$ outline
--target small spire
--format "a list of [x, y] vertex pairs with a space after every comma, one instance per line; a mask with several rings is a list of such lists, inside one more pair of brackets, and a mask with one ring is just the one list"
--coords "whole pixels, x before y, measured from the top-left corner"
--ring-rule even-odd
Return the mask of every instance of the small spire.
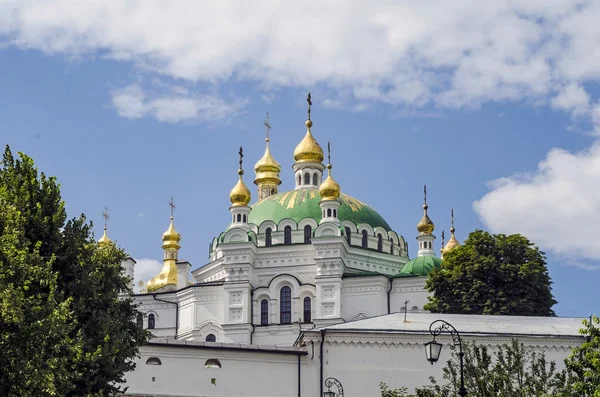
[[170, 210], [170, 219], [173, 220], [174, 218], [174, 209], [176, 208], [174, 204], [174, 198], [172, 195], [169, 202]]
[[434, 230], [434, 224], [428, 216], [427, 193], [427, 189], [425, 184], [424, 187], [424, 202], [423, 207], [424, 213], [422, 218], [417, 225], [417, 229], [421, 235], [431, 235]]
[[455, 232], [454, 223], [454, 211], [452, 207], [451, 212], [451, 226], [450, 231], [453, 236]]
[[239, 180], [230, 193], [230, 200], [233, 206], [247, 206], [251, 199], [251, 195], [250, 192], [242, 180], [242, 176], [244, 173], [242, 166], [243, 166], [243, 147], [240, 146], [239, 155], [239, 171], [238, 169]]
[[335, 200], [339, 198], [341, 194], [340, 186], [333, 178], [331, 174], [332, 165], [330, 159], [331, 146], [329, 141], [328, 144], [328, 163], [326, 167], [328, 171], [328, 175], [326, 179], [322, 183], [319, 189], [319, 193], [323, 201], [331, 200]]
[[307, 97], [308, 109], [308, 119], [306, 120], [310, 121], [311, 119], [311, 108], [312, 104], [311, 97], [311, 93], [309, 92]]
[[266, 140], [267, 144], [268, 144], [270, 140], [269, 137], [271, 126], [269, 122], [269, 114], [270, 113], [266, 112], [266, 118], [263, 124], [265, 125], [266, 129]]
[[427, 215], [427, 211], [428, 207], [427, 202], [427, 191], [426, 184], [424, 184], [424, 203], [423, 208], [425, 212], [425, 215]]
[[99, 239], [98, 244], [102, 247], [107, 246], [111, 241], [109, 237], [107, 235], [107, 222], [110, 218], [108, 212], [108, 208], [109, 207], [105, 206], [102, 215], [104, 219], [104, 229], [103, 236]]
[[243, 175], [243, 148], [244, 147], [240, 146], [239, 155], [239, 169], [238, 173], [240, 176]]
[[330, 141], [328, 141], [328, 164], [332, 164], [331, 163], [330, 157], [331, 159], [330, 153], [331, 155]]
[[445, 244], [445, 234], [444, 230], [442, 230], [441, 235], [442, 240], [441, 242], [441, 246], [440, 250], [442, 258], [443, 258], [443, 251]]
[[454, 219], [454, 211], [452, 208], [451, 213], [451, 229], [450, 227], [451, 236], [447, 244], [444, 246], [443, 251], [443, 255], [445, 255], [452, 250], [461, 245], [458, 241], [455, 236]]

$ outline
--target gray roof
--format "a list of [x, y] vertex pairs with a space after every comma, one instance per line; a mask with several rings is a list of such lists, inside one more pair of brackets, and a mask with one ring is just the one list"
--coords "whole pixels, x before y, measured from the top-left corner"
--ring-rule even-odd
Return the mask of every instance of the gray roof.
[[318, 332], [325, 328], [327, 332], [394, 333], [429, 333], [429, 327], [432, 322], [439, 319], [445, 320], [454, 326], [460, 334], [485, 335], [558, 336], [563, 337], [581, 337], [578, 331], [582, 326], [583, 318], [549, 317], [515, 316], [438, 314], [430, 313], [414, 313], [408, 312], [406, 316], [408, 321], [404, 322], [404, 313], [397, 313], [344, 323], [312, 330], [305, 333]]

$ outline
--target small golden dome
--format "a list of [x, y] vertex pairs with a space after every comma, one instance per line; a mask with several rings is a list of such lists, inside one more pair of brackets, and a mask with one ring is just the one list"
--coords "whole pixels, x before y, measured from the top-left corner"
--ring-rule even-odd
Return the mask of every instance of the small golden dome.
[[251, 194], [249, 190], [244, 183], [242, 179], [243, 171], [241, 168], [238, 172], [239, 178], [238, 182], [233, 188], [230, 193], [230, 200], [233, 206], [247, 206], [251, 200]]
[[294, 160], [297, 162], [316, 162], [321, 163], [324, 158], [324, 151], [315, 139], [312, 134], [310, 128], [312, 127], [312, 123], [311, 119], [306, 121], [307, 130], [306, 134], [302, 141], [298, 144], [294, 151]]
[[266, 148], [265, 152], [263, 156], [255, 165], [256, 179], [255, 177], [254, 183], [258, 185], [261, 182], [271, 181], [279, 185], [281, 182], [279, 175], [281, 168], [280, 164], [275, 160], [271, 154], [269, 146], [269, 137], [266, 140]]
[[417, 229], [420, 235], [431, 235], [433, 232], [435, 227], [434, 224], [428, 216], [427, 209], [428, 211], [428, 207], [426, 199], [427, 192], [426, 185], [424, 185], [424, 202], [423, 206], [424, 214], [423, 216], [417, 225]]
[[445, 255], [451, 251], [455, 248], [460, 246], [460, 244], [455, 237], [454, 218], [454, 213], [452, 208], [451, 215], [451, 226], [450, 231], [451, 233], [451, 237], [448, 242], [444, 247], [441, 254]]
[[162, 237], [163, 243], [163, 248], [172, 248], [179, 249], [180, 245], [179, 243], [181, 239], [181, 235], [175, 230], [173, 221], [173, 217], [171, 215], [169, 228], [164, 232]]
[[103, 235], [98, 241], [98, 245], [101, 247], [105, 247], [111, 244], [112, 242], [112, 241], [107, 235], [107, 229], [105, 225]]
[[332, 169], [331, 163], [327, 165], [328, 172], [328, 176], [325, 181], [322, 182], [319, 189], [319, 193], [322, 200], [335, 200], [339, 198], [341, 194], [340, 185], [332, 178], [331, 173], [331, 167]]

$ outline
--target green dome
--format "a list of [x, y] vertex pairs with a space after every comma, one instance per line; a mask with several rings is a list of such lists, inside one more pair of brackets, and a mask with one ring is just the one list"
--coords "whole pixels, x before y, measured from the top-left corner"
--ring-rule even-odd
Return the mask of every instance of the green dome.
[[[318, 222], [321, 220], [321, 215], [322, 211], [319, 205], [321, 198], [319, 194], [318, 188], [303, 188], [270, 196], [252, 205], [252, 210], [249, 216], [249, 223], [259, 225], [265, 221], [270, 220], [277, 224], [282, 220], [288, 218], [292, 219], [297, 223], [306, 218], [311, 218]], [[338, 211], [338, 219], [341, 221], [350, 221], [357, 225], [364, 222], [374, 228], [379, 226], [391, 232], [391, 229], [385, 220], [374, 210], [363, 202], [342, 193], [339, 198], [342, 203]]]
[[403, 274], [411, 274], [421, 276], [426, 276], [429, 272], [435, 268], [440, 268], [442, 263], [442, 259], [434, 256], [419, 256], [413, 259], [412, 259], [404, 265], [400, 273]]

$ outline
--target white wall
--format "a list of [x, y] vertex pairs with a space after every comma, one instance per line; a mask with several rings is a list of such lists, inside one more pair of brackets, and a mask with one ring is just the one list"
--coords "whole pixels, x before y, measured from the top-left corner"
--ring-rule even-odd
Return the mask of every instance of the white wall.
[[[222, 396], [251, 397], [298, 397], [298, 355], [289, 354], [254, 352], [237, 349], [226, 349], [199, 347], [146, 345], [140, 351], [141, 357], [136, 361], [137, 369], [133, 372], [126, 375], [127, 396], [143, 395], [148, 396], [164, 395], [173, 396], [199, 396], [203, 397]], [[212, 358], [219, 359], [222, 368], [205, 368], [205, 361]], [[147, 365], [146, 361], [151, 357], [158, 357], [163, 365]], [[301, 371], [306, 370], [306, 357], [301, 357]], [[306, 394], [301, 394], [307, 396], [314, 394]]]

